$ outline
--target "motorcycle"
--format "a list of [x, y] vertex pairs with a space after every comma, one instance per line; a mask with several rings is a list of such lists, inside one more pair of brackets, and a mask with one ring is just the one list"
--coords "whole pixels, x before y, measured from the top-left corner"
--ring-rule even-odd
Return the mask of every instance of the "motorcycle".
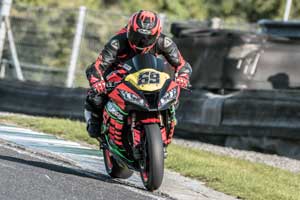
[[[100, 144], [104, 157], [104, 161], [106, 170], [109, 175], [114, 178], [129, 178], [133, 173], [133, 171], [139, 171], [143, 184], [147, 190], [152, 191], [158, 189], [161, 185], [163, 179], [164, 171], [165, 147], [170, 141], [172, 137], [176, 123], [175, 112], [175, 107], [178, 101], [180, 89], [174, 80], [174, 74], [169, 74], [163, 60], [150, 54], [143, 55], [138, 55], [127, 61], [122, 66], [122, 70], [126, 71], [121, 80], [110, 85], [107, 85], [108, 93], [108, 99], [105, 105], [103, 113], [103, 121], [101, 129], [102, 138]], [[124, 147], [121, 149], [115, 144], [121, 141]]]

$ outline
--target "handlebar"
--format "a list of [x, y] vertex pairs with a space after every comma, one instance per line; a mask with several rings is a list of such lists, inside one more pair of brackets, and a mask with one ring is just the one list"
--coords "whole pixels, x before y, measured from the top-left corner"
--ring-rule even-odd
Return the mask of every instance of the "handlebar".
[[[123, 81], [115, 82], [108, 82], [110, 81], [106, 82], [106, 89], [107, 93], [109, 93], [118, 85]], [[186, 87], [188, 88], [180, 88], [184, 90], [185, 90], [189, 92], [192, 92], [192, 85], [190, 84]], [[94, 91], [96, 95], [96, 96], [99, 95], [96, 91]], [[175, 81], [174, 79], [173, 81]]]

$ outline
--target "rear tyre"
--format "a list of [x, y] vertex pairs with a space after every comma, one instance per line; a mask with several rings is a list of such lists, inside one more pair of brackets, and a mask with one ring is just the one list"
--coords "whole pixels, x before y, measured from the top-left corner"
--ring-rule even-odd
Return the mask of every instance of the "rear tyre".
[[118, 164], [109, 151], [110, 150], [104, 149], [103, 150], [104, 161], [105, 165], [106, 171], [111, 177], [115, 178], [119, 178], [126, 179], [130, 177], [133, 173], [133, 171], [127, 168], [122, 167], [118, 165]]
[[141, 178], [145, 187], [150, 191], [152, 191], [158, 189], [161, 185], [163, 179], [164, 171], [164, 162], [163, 143], [160, 129], [158, 125], [159, 124], [150, 124], [148, 125], [144, 125], [145, 134], [145, 138], [143, 142], [144, 148], [143, 155], [143, 159], [140, 164], [140, 172]]

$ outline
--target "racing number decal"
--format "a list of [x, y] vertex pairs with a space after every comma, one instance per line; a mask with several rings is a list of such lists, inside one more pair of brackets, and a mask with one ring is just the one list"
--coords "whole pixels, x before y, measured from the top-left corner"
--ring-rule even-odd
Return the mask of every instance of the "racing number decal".
[[139, 75], [138, 80], [138, 85], [151, 84], [159, 84], [160, 80], [160, 75], [158, 74], [160, 73], [152, 72], [146, 71], [148, 72], [144, 72]]
[[150, 72], [150, 79], [149, 83], [158, 84], [160, 81], [160, 77], [159, 73], [154, 72]]

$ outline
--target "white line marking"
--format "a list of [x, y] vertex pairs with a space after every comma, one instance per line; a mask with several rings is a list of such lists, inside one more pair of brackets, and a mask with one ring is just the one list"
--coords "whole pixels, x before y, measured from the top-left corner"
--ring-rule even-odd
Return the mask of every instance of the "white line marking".
[[14, 127], [10, 127], [0, 126], [0, 131], [12, 132], [21, 133], [19, 132], [24, 133], [32, 134], [41, 135], [47, 135], [47, 134], [39, 132], [37, 132], [27, 129]]
[[60, 145], [66, 147], [79, 147], [85, 149], [89, 149], [91, 148], [81, 146], [80, 144], [74, 142], [70, 142], [68, 141], [55, 139], [33, 138], [19, 136], [7, 135], [0, 135], [0, 138], [2, 138], [6, 140], [13, 141], [30, 141], [32, 143], [41, 143], [39, 144], [45, 143], [53, 145]]

